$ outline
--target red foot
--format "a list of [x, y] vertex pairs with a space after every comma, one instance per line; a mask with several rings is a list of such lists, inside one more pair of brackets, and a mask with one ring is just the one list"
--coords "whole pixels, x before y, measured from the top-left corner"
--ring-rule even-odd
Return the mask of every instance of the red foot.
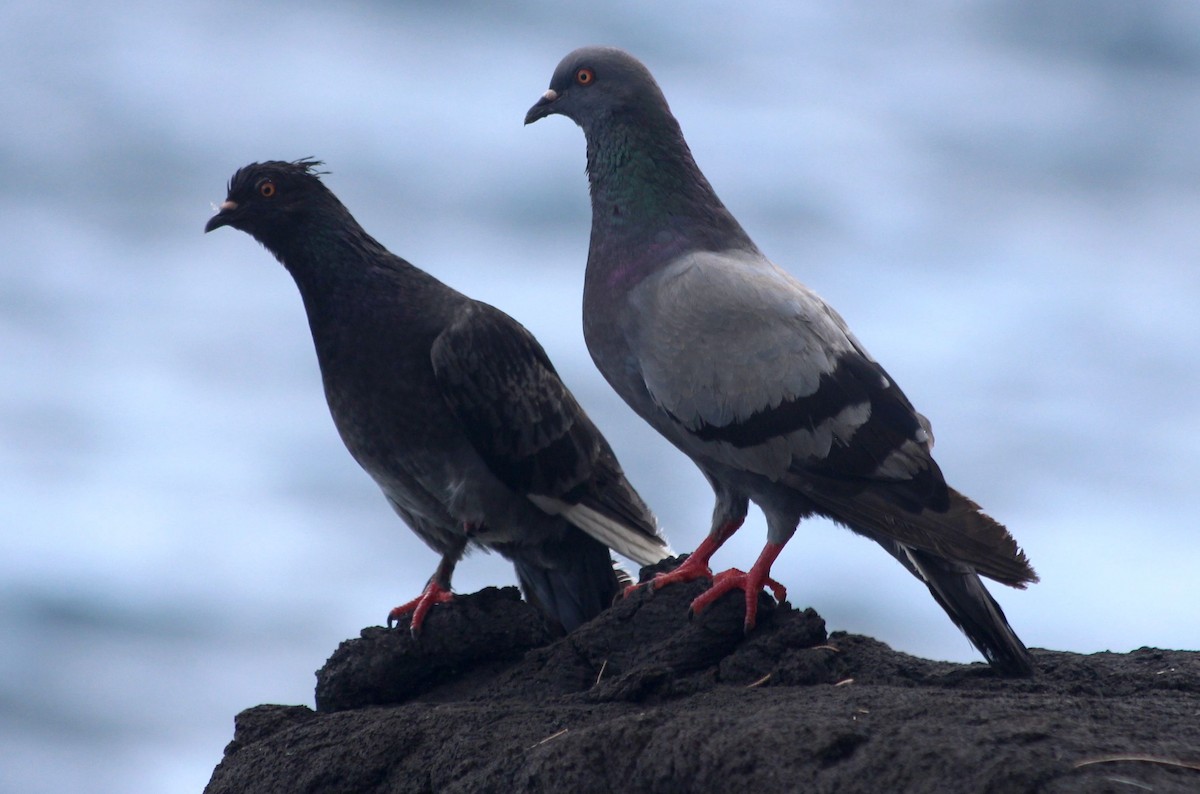
[[656, 574], [649, 582], [629, 585], [623, 590], [623, 596], [628, 596], [639, 587], [647, 585], [653, 590], [657, 590], [669, 584], [692, 581], [699, 579], [712, 579], [712, 572], [707, 562], [712, 553], [704, 557], [700, 554], [703, 544], [697, 551], [688, 556], [686, 560], [676, 568], [668, 572]]
[[[709, 565], [710, 559], [724, 542], [728, 540], [741, 525], [742, 520], [722, 525], [715, 534], [711, 534], [689, 555], [685, 561], [672, 571], [658, 574], [648, 583], [654, 591], [669, 584], [692, 581], [699, 579], [711, 579], [713, 575]], [[622, 596], [627, 596], [641, 584], [635, 584], [625, 588]]]
[[699, 614], [722, 596], [735, 589], [744, 590], [746, 606], [744, 629], [748, 632], [754, 628], [756, 622], [759, 593], [767, 586], [771, 589], [777, 601], [782, 603], [786, 598], [786, 588], [768, 575], [771, 566], [784, 545], [768, 543], [749, 572], [732, 569], [717, 574], [712, 587], [694, 600], [691, 605], [692, 614]]
[[389, 613], [387, 620], [387, 625], [389, 629], [396, 625], [405, 614], [412, 613], [410, 630], [414, 636], [419, 635], [424, 620], [428, 612], [434, 604], [445, 603], [453, 599], [453, 593], [431, 580], [421, 594], [416, 598], [392, 609]]
[[657, 574], [650, 582], [652, 589], [657, 590], [670, 584], [694, 581], [700, 579], [711, 579], [713, 575], [709, 563], [711, 552], [703, 554], [703, 544], [676, 568], [668, 572]]

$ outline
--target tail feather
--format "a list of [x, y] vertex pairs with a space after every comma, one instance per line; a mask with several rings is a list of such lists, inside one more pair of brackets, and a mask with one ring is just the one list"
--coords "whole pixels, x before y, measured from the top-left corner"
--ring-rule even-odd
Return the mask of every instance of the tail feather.
[[566, 519], [590, 535], [615, 551], [642, 565], [651, 565], [675, 554], [661, 535], [652, 535], [636, 530], [584, 505], [577, 505], [562, 514]]
[[934, 598], [972, 643], [995, 669], [1008, 676], [1030, 676], [1036, 671], [1028, 650], [1010, 626], [1002, 609], [987, 590], [979, 576], [967, 566], [946, 560], [918, 549], [911, 549], [895, 543], [882, 544], [913, 573], [927, 585]]
[[818, 507], [819, 512], [878, 542], [927, 585], [934, 598], [994, 668], [1007, 675], [1024, 676], [1035, 672], [1029, 652], [1009, 625], [1003, 611], [984, 586], [980, 574], [1019, 589], [1039, 579], [1025, 555], [1006, 528], [983, 512], [973, 501], [951, 488], [947, 488], [948, 503], [941, 510], [912, 504], [911, 495], [902, 488], [895, 494], [887, 483], [875, 482], [864, 488], [861, 484], [834, 481], [815, 483], [812, 479], [799, 483], [802, 490]]
[[935, 556], [964, 563], [976, 572], [1012, 587], [1022, 588], [1039, 580], [1024, 552], [1004, 526], [983, 512], [977, 504], [952, 488], [948, 488], [949, 504], [945, 510], [929, 509], [915, 510], [902, 508], [890, 496], [887, 483], [879, 483], [865, 489], [849, 490], [846, 486], [814, 488], [811, 484], [802, 491], [819, 506], [821, 513], [875, 538], [887, 538], [913, 548], [925, 550]]
[[585, 503], [571, 504], [545, 496], [531, 495], [528, 497], [545, 512], [562, 517], [608, 547], [643, 566], [653, 564], [674, 555], [668, 543], [653, 524], [620, 520]]
[[521, 588], [527, 600], [545, 614], [547, 618], [567, 632], [594, 618], [611, 605], [621, 589], [620, 573], [614, 565], [607, 547], [575, 527], [569, 527], [561, 539], [534, 547], [509, 548], [503, 551], [513, 562]]

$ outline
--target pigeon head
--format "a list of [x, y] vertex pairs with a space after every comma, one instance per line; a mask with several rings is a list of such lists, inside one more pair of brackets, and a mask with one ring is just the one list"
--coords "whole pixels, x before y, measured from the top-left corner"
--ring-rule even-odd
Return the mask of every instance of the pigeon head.
[[552, 114], [559, 114], [570, 118], [586, 131], [612, 116], [624, 114], [670, 114], [665, 98], [650, 72], [641, 62], [625, 51], [613, 47], [589, 46], [572, 51], [557, 66], [548, 89], [526, 114], [525, 123], [529, 124]]
[[303, 222], [314, 206], [328, 200], [332, 195], [320, 181], [318, 168], [322, 162], [311, 159], [302, 159], [293, 162], [271, 161], [250, 164], [238, 170], [229, 182], [226, 199], [220, 206], [217, 214], [210, 218], [205, 227], [205, 233], [223, 226], [230, 226], [248, 233], [268, 246]]
[[589, 274], [611, 268], [613, 283], [633, 283], [624, 277], [668, 264], [673, 256], [683, 250], [757, 249], [720, 201], [697, 165], [658, 84], [644, 64], [625, 51], [610, 47], [589, 46], [572, 51], [557, 66], [548, 89], [526, 114], [526, 125], [552, 114], [566, 115], [581, 127], [587, 142], [587, 168], [593, 208], [593, 228], [589, 257]]

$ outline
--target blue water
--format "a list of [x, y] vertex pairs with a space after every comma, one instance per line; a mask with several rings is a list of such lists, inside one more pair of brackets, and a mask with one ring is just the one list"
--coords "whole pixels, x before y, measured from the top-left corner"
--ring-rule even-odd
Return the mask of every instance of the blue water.
[[[529, 0], [517, 6], [305, 3], [91, 4], [45, 1], [0, 5], [0, 240], [0, 792], [196, 792], [207, 782], [241, 708], [264, 702], [312, 703], [313, 673], [339, 643], [417, 592], [437, 561], [398, 521], [342, 448], [326, 412], [299, 298], [284, 270], [246, 235], [200, 232], [232, 171], [249, 161], [315, 155], [328, 161], [330, 185], [375, 237], [450, 283], [507, 310], [536, 332], [682, 551], [694, 547], [706, 530], [712, 501], [698, 472], [630, 413], [595, 373], [581, 341], [578, 305], [589, 222], [581, 133], [561, 117], [524, 129], [520, 121], [564, 53], [586, 42], [625, 45], [654, 69], [710, 182], [767, 253], [829, 299], [935, 425], [938, 457], [950, 480], [1010, 526], [1044, 579], [1028, 591], [997, 593], [1027, 644], [1078, 651], [1200, 647], [1196, 464], [1200, 395], [1200, 7], [1188, 2], [1069, 1], [782, 4], [732, 12], [703, 1], [574, 5]], [[814, 605], [834, 629], [868, 632], [908, 652], [961, 661], [977, 657], [920, 586], [879, 549], [827, 523], [804, 524], [775, 567], [797, 605]], [[455, 584], [462, 592], [514, 580], [504, 561], [483, 554], [460, 565]], [[765, 537], [757, 515], [715, 560], [718, 566], [749, 564]]]

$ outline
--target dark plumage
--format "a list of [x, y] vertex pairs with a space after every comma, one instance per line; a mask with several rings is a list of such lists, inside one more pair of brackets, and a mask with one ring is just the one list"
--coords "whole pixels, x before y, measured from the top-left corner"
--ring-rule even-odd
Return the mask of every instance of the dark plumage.
[[768, 522], [768, 543], [749, 573], [733, 570], [716, 575], [713, 587], [692, 604], [697, 612], [729, 589], [745, 589], [747, 628], [753, 626], [759, 590], [766, 584], [781, 598], [785, 589], [768, 576], [772, 563], [803, 517], [822, 514], [879, 543], [924, 583], [953, 620], [997, 669], [1017, 676], [1034, 670], [1029, 654], [982, 583], [979, 573], [1018, 588], [1037, 578], [1009, 532], [947, 484], [932, 456], [931, 426], [849, 330], [842, 318], [813, 292], [769, 261], [727, 210], [696, 165], [662, 92], [645, 66], [621, 49], [589, 47], [572, 52], [557, 66], [548, 91], [527, 113], [526, 124], [555, 113], [572, 119], [585, 131], [593, 217], [584, 296], [584, 333], [593, 359], [610, 384], [640, 416], [698, 463], [718, 498], [709, 536], [677, 571], [659, 577], [654, 584], [711, 576], [707, 561], [742, 523], [750, 500], [761, 506]]
[[464, 296], [395, 255], [369, 236], [319, 178], [316, 161], [254, 163], [236, 171], [219, 212], [207, 222], [205, 231], [228, 225], [249, 233], [275, 255], [293, 277], [303, 297], [329, 406], [337, 429], [355, 460], [372, 476], [398, 514], [442, 559], [422, 595], [390, 613], [389, 624], [410, 611], [415, 632], [432, 605], [449, 599], [452, 570], [469, 546], [494, 549], [513, 562], [525, 596], [568, 631], [608, 607], [620, 586], [608, 546], [645, 565], [669, 554], [652, 514], [626, 479], [609, 445], [561, 381], [543, 350], [526, 329], [496, 308]]

